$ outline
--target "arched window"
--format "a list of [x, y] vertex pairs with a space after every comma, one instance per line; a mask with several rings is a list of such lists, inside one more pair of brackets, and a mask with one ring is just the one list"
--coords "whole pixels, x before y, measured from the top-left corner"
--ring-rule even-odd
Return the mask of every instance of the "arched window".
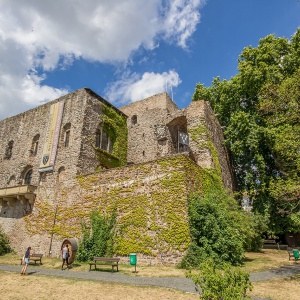
[[113, 149], [113, 142], [112, 140], [107, 133], [102, 127], [100, 127], [96, 130], [95, 137], [95, 147], [99, 148], [103, 150], [111, 153]]
[[102, 135], [101, 148], [102, 149], [106, 151], [107, 151], [109, 140], [107, 133], [104, 131], [102, 131]]
[[38, 133], [37, 136], [36, 134], [32, 141], [31, 153], [31, 155], [32, 155], [36, 156], [38, 151], [39, 140], [40, 136]]
[[98, 148], [100, 148], [101, 142], [101, 130], [99, 129], [96, 130], [96, 135], [95, 146]]
[[63, 134], [63, 143], [64, 147], [68, 147], [70, 144], [71, 127], [71, 123], [68, 123], [64, 125], [63, 130], [64, 131]]
[[58, 171], [58, 176], [57, 178], [58, 182], [63, 182], [65, 178], [65, 169], [64, 167], [60, 167]]
[[64, 146], [67, 147], [69, 146], [70, 134], [70, 130], [67, 130], [65, 133], [65, 135]]
[[24, 180], [24, 184], [28, 185], [31, 184], [32, 174], [32, 169], [30, 169], [25, 175]]

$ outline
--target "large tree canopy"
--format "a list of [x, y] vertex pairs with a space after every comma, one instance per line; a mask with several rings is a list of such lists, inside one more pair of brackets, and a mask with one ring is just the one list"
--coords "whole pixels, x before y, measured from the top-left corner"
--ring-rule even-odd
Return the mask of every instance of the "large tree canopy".
[[225, 141], [232, 154], [234, 167], [237, 178], [238, 188], [240, 195], [246, 192], [253, 202], [254, 211], [270, 215], [270, 229], [277, 233], [285, 231], [300, 231], [300, 95], [300, 28], [291, 39], [281, 38], [270, 35], [260, 40], [256, 48], [250, 46], [245, 48], [238, 59], [238, 67], [239, 73], [230, 79], [221, 81], [219, 77], [214, 78], [211, 87], [206, 87], [202, 84], [197, 84], [193, 98], [193, 102], [202, 99], [209, 101], [215, 113], [219, 115], [220, 124], [224, 127]]

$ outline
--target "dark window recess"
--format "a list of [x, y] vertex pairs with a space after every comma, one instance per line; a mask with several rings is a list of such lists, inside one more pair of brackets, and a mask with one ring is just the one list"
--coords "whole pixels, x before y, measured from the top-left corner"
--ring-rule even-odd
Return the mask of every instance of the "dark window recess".
[[14, 141], [9, 141], [7, 146], [6, 149], [4, 159], [10, 159], [12, 155], [12, 153], [13, 145]]
[[70, 130], [67, 130], [65, 133], [65, 137], [64, 146], [67, 147], [69, 146], [70, 136]]
[[101, 149], [102, 149], [107, 151], [108, 145], [108, 137], [107, 133], [103, 131], [102, 134], [102, 138]]
[[32, 175], [32, 170], [29, 170], [26, 174], [25, 176], [24, 183], [28, 185], [31, 183]]
[[36, 156], [38, 151], [39, 141], [40, 135], [38, 134], [33, 138], [32, 143], [31, 151], [31, 155]]
[[101, 131], [98, 129], [96, 132], [96, 137], [95, 146], [98, 148], [100, 148], [101, 142]]
[[38, 141], [35, 141], [33, 147], [33, 155], [36, 156], [38, 151]]
[[137, 124], [137, 115], [133, 115], [131, 119], [132, 126], [133, 125]]
[[95, 142], [95, 146], [98, 148], [100, 148], [105, 151], [112, 153], [113, 149], [113, 143], [112, 141], [106, 132], [101, 128], [96, 130]]

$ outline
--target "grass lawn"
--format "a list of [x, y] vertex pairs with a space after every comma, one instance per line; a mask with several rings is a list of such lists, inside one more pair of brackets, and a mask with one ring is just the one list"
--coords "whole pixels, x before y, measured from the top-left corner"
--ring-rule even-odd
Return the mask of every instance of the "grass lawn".
[[[18, 274], [6, 272], [0, 272], [0, 291], [1, 299], [57, 299], [61, 298], [68, 299], [81, 299], [87, 296], [91, 299], [145, 299], [149, 300], [154, 299], [199, 299], [199, 295], [193, 295], [163, 288], [151, 287], [139, 287], [135, 286], [118, 284], [56, 278], [40, 276], [21, 276]], [[292, 278], [271, 280], [263, 282], [257, 282], [253, 283], [253, 290], [249, 295], [257, 296], [274, 300], [279, 300], [283, 299], [296, 300], [300, 299], [300, 277], [296, 276]], [[300, 263], [293, 260], [289, 261], [287, 252], [283, 250], [271, 250], [267, 249], [258, 253], [245, 253], [245, 262], [241, 269], [250, 273], [291, 265], [299, 264], [299, 274], [300, 272]], [[128, 264], [120, 264], [119, 268], [121, 273], [131, 276], [140, 276], [161, 277], [168, 276], [185, 277], [185, 270], [170, 266], [137, 266], [138, 273], [131, 273], [135, 269]], [[50, 268], [59, 269], [61, 265], [61, 259], [43, 257], [43, 268]], [[20, 265], [20, 255], [8, 254], [0, 257], [0, 263]], [[88, 271], [90, 265], [83, 263], [75, 263], [73, 267], [70, 271]]]

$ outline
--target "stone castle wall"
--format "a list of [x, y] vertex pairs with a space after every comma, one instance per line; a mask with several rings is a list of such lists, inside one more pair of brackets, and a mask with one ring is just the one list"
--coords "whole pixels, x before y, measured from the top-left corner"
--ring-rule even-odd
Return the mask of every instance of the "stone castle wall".
[[[36, 207], [34, 203], [40, 199], [52, 206], [61, 201], [63, 196], [61, 191], [70, 186], [74, 186], [78, 174], [93, 172], [100, 162], [95, 157], [95, 151], [92, 146], [95, 142], [95, 132], [101, 120], [103, 99], [88, 89], [82, 89], [23, 113], [0, 122], [0, 161], [1, 165], [0, 176], [0, 199], [0, 223], [11, 239], [11, 243], [16, 250], [23, 252], [23, 249], [27, 248], [29, 243], [36, 248], [42, 248], [43, 253], [47, 253], [45, 246], [39, 245], [42, 239], [33, 237], [25, 239], [27, 229], [24, 222], [24, 217], [32, 214]], [[64, 101], [64, 107], [54, 168], [53, 171], [39, 172], [45, 138], [48, 127], [50, 108], [53, 103]], [[26, 172], [32, 169], [32, 176], [29, 188], [34, 192], [28, 196], [36, 196], [35, 201], [26, 200], [27, 192], [20, 195], [19, 188], [28, 188], [24, 181]], [[7, 160], [5, 152], [9, 141], [13, 141], [11, 156]], [[69, 143], [66, 148], [65, 144], [65, 135], [66, 129], [70, 130]], [[3, 196], [2, 192], [7, 193], [6, 189], [16, 190], [15, 195]], [[38, 142], [37, 152], [33, 153], [34, 142]]]
[[234, 187], [234, 177], [231, 168], [228, 152], [223, 143], [224, 139], [222, 129], [208, 102], [202, 101], [192, 102], [187, 108], [180, 110], [165, 92], [128, 105], [120, 108], [128, 117], [127, 123], [128, 129], [128, 162], [139, 163], [155, 160], [170, 155], [181, 152], [178, 148], [178, 132], [184, 132], [190, 135], [188, 152], [193, 160], [200, 166], [206, 168], [219, 168], [222, 176], [225, 187], [231, 191]]
[[188, 124], [187, 125], [188, 131], [190, 135], [190, 147], [192, 159], [200, 166], [204, 168], [215, 168], [220, 170], [224, 186], [230, 191], [235, 189], [234, 177], [228, 152], [224, 144], [224, 138], [222, 129], [208, 102], [202, 100], [200, 101], [192, 102], [185, 110]]
[[128, 132], [128, 152], [127, 161], [133, 163], [141, 163], [158, 159], [167, 155], [176, 153], [174, 144], [170, 133], [166, 125], [168, 121], [172, 119], [178, 113], [178, 109], [174, 102], [169, 97], [165, 92], [140, 101], [134, 102], [119, 109], [128, 116], [127, 122]]
[[[101, 172], [77, 177], [77, 183], [72, 186], [38, 187], [37, 197], [31, 214], [21, 218], [0, 218], [0, 223], [11, 238], [12, 246], [17, 252], [21, 252], [30, 245], [34, 251], [48, 255], [51, 248], [52, 256], [59, 257], [61, 242], [66, 238], [81, 238], [81, 225], [83, 221], [89, 222], [90, 213], [95, 210], [99, 211], [108, 216], [117, 207], [117, 234], [115, 251], [124, 261], [128, 261], [128, 255], [133, 252], [138, 253], [139, 264], [145, 264], [154, 265], [163, 263], [170, 264], [178, 264], [182, 258], [190, 243], [190, 237], [188, 221], [188, 199], [190, 192], [198, 190], [202, 192], [200, 184], [194, 185], [197, 175], [201, 182], [201, 169], [185, 155], [177, 155], [152, 162], [111, 169]], [[56, 196], [53, 202], [48, 195], [54, 192]], [[22, 209], [17, 206], [13, 209]]]
[[[61, 243], [64, 238], [80, 238], [82, 221], [89, 221], [89, 215], [94, 209], [109, 215], [116, 206], [118, 217], [118, 234], [116, 254], [127, 257], [130, 252], [137, 252], [145, 264], [178, 263], [188, 247], [190, 239], [187, 215], [187, 204], [189, 193], [193, 190], [201, 189], [201, 184], [193, 187], [193, 180], [208, 168], [216, 169], [222, 177], [224, 186], [230, 190], [234, 186], [227, 152], [223, 144], [222, 129], [206, 101], [193, 102], [186, 109], [180, 110], [165, 92], [126, 106], [118, 110], [89, 89], [82, 89], [19, 115], [0, 122], [0, 191], [0, 224], [10, 237], [13, 248], [18, 252], [22, 252], [30, 245], [34, 251], [59, 256]], [[130, 165], [94, 173], [99, 163], [95, 156], [95, 133], [102, 121], [103, 104], [111, 107], [125, 119], [127, 114], [128, 140], [128, 161]], [[40, 173], [38, 169], [42, 158], [42, 149], [47, 128], [50, 106], [59, 101], [65, 101], [54, 170]], [[24, 186], [24, 177], [29, 168], [33, 170], [31, 184], [32, 189], [30, 196], [35, 195], [34, 201], [26, 201], [26, 196], [17, 196], [10, 202], [1, 194], [6, 188]], [[187, 151], [178, 148], [178, 131], [190, 134], [190, 144]], [[13, 140], [12, 154], [9, 159], [5, 159], [7, 146]], [[66, 130], [70, 130], [69, 146], [65, 146]], [[36, 155], [32, 148], [38, 136], [38, 147]]]

